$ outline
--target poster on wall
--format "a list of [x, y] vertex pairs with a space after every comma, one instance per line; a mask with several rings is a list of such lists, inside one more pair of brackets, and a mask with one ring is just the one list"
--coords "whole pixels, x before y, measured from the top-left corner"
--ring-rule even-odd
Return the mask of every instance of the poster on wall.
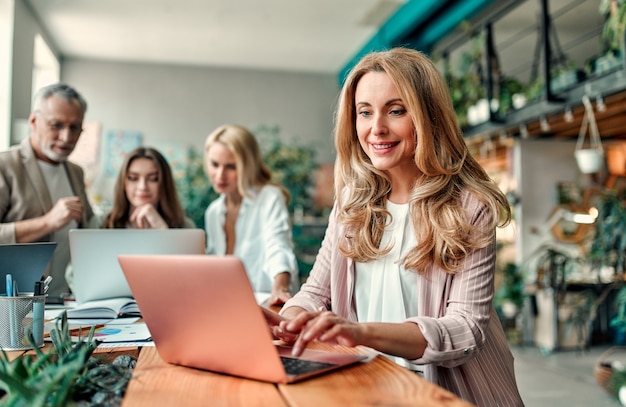
[[106, 133], [103, 145], [104, 147], [104, 173], [106, 177], [116, 177], [125, 157], [128, 153], [142, 144], [142, 137], [141, 132], [125, 130], [110, 130]]
[[81, 166], [84, 172], [84, 178], [87, 189], [89, 189], [97, 176], [98, 171], [101, 133], [101, 125], [97, 122], [85, 122], [83, 125], [83, 131], [73, 151], [69, 157], [69, 160]]
[[155, 141], [152, 147], [156, 149], [165, 157], [171, 168], [174, 179], [184, 178], [189, 159], [189, 152], [190, 146], [182, 144], [178, 142], [168, 141]]

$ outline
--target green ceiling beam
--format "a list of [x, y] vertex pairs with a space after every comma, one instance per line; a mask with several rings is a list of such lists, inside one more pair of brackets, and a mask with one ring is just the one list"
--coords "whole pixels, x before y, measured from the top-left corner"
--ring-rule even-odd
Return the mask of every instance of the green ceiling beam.
[[415, 31], [405, 39], [407, 46], [427, 52], [440, 40], [457, 28], [459, 24], [474, 17], [475, 15], [493, 2], [493, 0], [467, 0], [463, 1], [458, 1], [448, 6], [445, 11], [420, 29]]
[[339, 83], [342, 84], [347, 74], [358, 61], [369, 52], [383, 50], [398, 46], [405, 46], [420, 50], [427, 51], [439, 40], [452, 31], [463, 21], [470, 18], [494, 1], [492, 0], [409, 0], [392, 15], [371, 38], [350, 60], [340, 71], [338, 77]]
[[391, 48], [397, 44], [400, 38], [404, 38], [410, 34], [416, 26], [423, 24], [436, 12], [445, 5], [446, 2], [439, 0], [410, 0], [402, 6], [389, 18], [363, 47], [350, 60], [339, 72], [339, 83], [343, 83], [345, 77], [352, 67], [365, 55], [373, 51], [378, 51]]

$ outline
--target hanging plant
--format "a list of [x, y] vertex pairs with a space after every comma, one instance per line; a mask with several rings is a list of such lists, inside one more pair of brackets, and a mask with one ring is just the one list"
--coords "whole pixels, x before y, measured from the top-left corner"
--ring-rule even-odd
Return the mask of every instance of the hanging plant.
[[599, 9], [600, 13], [606, 17], [601, 36], [605, 50], [605, 52], [612, 52], [621, 55], [624, 47], [624, 38], [626, 26], [626, 0], [602, 0]]

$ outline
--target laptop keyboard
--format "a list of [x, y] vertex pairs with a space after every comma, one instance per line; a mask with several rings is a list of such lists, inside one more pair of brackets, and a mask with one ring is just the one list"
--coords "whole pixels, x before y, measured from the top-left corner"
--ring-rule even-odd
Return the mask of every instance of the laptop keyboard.
[[291, 358], [282, 356], [280, 357], [286, 372], [289, 375], [297, 375], [304, 374], [316, 371], [322, 369], [334, 366], [334, 364], [315, 361], [301, 359]]

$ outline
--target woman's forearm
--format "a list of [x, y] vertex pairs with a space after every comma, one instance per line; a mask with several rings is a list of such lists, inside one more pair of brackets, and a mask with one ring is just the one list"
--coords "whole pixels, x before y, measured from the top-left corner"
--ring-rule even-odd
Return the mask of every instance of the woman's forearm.
[[416, 359], [421, 357], [426, 349], [427, 343], [420, 329], [416, 323], [409, 322], [403, 323], [361, 323], [361, 338], [358, 340], [359, 344], [372, 348], [389, 355], [398, 356], [410, 360]]

